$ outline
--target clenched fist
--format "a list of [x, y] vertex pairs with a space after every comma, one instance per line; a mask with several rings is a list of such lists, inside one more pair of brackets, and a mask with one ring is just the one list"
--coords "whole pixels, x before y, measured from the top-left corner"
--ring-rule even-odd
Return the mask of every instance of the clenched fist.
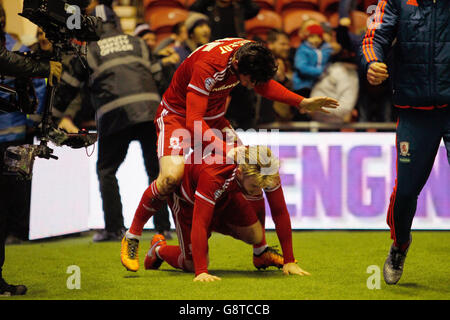
[[371, 64], [367, 72], [367, 79], [370, 84], [375, 86], [379, 85], [389, 77], [389, 76], [386, 64], [380, 62], [376, 62]]

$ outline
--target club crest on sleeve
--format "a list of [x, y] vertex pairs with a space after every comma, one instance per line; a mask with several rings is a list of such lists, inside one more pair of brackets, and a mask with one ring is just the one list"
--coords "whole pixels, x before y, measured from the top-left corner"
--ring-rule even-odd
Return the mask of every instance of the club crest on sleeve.
[[215, 80], [212, 78], [207, 78], [205, 81], [205, 87], [207, 91], [211, 91], [212, 88], [215, 84]]
[[223, 194], [224, 190], [225, 189], [219, 189], [215, 191], [214, 194], [214, 199], [216, 200]]
[[403, 141], [404, 142], [400, 142], [399, 146], [400, 150], [400, 155], [404, 157], [408, 156], [410, 155], [409, 150], [409, 142]]
[[170, 140], [170, 144], [169, 148], [176, 150], [177, 150], [181, 149], [180, 142], [178, 137], [171, 137]]

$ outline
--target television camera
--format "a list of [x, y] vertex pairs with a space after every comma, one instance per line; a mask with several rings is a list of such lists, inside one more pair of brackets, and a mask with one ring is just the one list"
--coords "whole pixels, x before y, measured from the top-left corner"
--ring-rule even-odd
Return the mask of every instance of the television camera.
[[[75, 44], [74, 39], [80, 42], [99, 41], [102, 24], [102, 20], [96, 17], [82, 14], [83, 10], [88, 6], [90, 0], [24, 0], [22, 13], [18, 13], [38, 26], [46, 33], [46, 37], [53, 44], [53, 53], [49, 60], [62, 61], [62, 53], [78, 55], [78, 59], [85, 54], [86, 46]], [[24, 145], [8, 147], [4, 155], [6, 174], [16, 174], [25, 179], [31, 179], [34, 161], [36, 157], [48, 159], [58, 159], [53, 154], [53, 149], [47, 146], [49, 141], [58, 146], [66, 145], [72, 148], [81, 148], [94, 144], [97, 139], [97, 134], [82, 130], [76, 134], [71, 134], [57, 127], [52, 118], [52, 109], [54, 102], [54, 98], [57, 87], [57, 81], [53, 81], [54, 86], [47, 86], [45, 106], [42, 115], [38, 136], [40, 145]], [[31, 109], [36, 110], [37, 104], [36, 98], [30, 99], [30, 92], [23, 89], [23, 85], [18, 86], [18, 90], [4, 86], [0, 86], [0, 90], [5, 91], [16, 96], [17, 105], [9, 105], [8, 108], [15, 108], [27, 114]], [[16, 80], [16, 86], [21, 82]], [[40, 59], [39, 55], [35, 57], [36, 59]]]

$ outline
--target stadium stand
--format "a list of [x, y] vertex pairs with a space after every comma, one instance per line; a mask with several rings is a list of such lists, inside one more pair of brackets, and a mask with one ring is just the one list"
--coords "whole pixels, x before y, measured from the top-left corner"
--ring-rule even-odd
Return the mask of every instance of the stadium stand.
[[185, 5], [186, 9], [190, 9], [188, 8], [197, 0], [185, 0]]
[[144, 0], [143, 5], [144, 3], [144, 7], [148, 8], [159, 7], [168, 7], [181, 8], [185, 8], [186, 4], [186, 0]]
[[[358, 33], [364, 28], [367, 26], [367, 22], [368, 16], [365, 12], [355, 10], [350, 13], [350, 18], [352, 22], [351, 26], [350, 27], [350, 31], [354, 33]], [[338, 26], [339, 22], [339, 15], [336, 11], [335, 13], [331, 14], [329, 18], [330, 25], [334, 28]]]
[[323, 14], [327, 16], [337, 11], [339, 6], [339, 0], [320, 0], [319, 5], [319, 11]]
[[277, 10], [276, 3], [277, 5], [277, 0], [255, 0], [254, 2], [258, 4], [261, 9], [263, 9], [275, 11]]
[[256, 37], [266, 40], [268, 31], [273, 28], [282, 29], [282, 20], [280, 16], [276, 12], [269, 10], [265, 9], [261, 9], [257, 16], [245, 22], [245, 26], [248, 38], [253, 39]]
[[319, 1], [321, 0], [277, 0], [276, 7], [277, 7], [277, 11], [283, 16], [290, 11], [294, 9], [301, 9], [318, 10], [319, 8]]
[[188, 11], [185, 9], [170, 7], [166, 7], [162, 6], [160, 7], [155, 7], [150, 11], [146, 11], [146, 17], [145, 21], [150, 25], [151, 29], [155, 32], [158, 44], [164, 38], [169, 36], [172, 32], [172, 27], [178, 23], [186, 20], [188, 16]]

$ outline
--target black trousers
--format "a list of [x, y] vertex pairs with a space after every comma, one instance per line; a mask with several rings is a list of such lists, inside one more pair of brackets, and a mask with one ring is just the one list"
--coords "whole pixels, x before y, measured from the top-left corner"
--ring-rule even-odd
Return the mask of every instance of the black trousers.
[[21, 180], [16, 176], [4, 175], [4, 152], [8, 146], [30, 143], [32, 141], [17, 141], [15, 142], [1, 143], [0, 146], [0, 279], [2, 276], [2, 269], [5, 259], [5, 241], [8, 235], [12, 234], [23, 240], [27, 240], [29, 232], [30, 207], [31, 185], [31, 181]]
[[445, 144], [447, 151], [448, 160], [450, 166], [450, 107], [447, 108], [427, 111], [428, 110], [420, 110], [402, 109], [398, 110], [398, 124], [396, 134], [397, 162], [397, 177], [395, 187], [391, 197], [387, 218], [387, 222], [391, 230], [391, 238], [395, 240], [398, 244], [403, 244], [409, 241], [410, 233], [413, 219], [416, 211], [417, 201], [418, 197], [428, 178], [432, 169], [441, 140], [444, 139]]
[[[157, 156], [156, 143], [157, 138], [156, 134], [156, 130], [153, 122], [144, 122], [133, 126], [114, 134], [104, 137], [100, 136], [98, 143], [98, 149], [97, 172], [104, 214], [105, 228], [108, 232], [116, 232], [125, 226], [122, 211], [122, 206], [116, 174], [119, 167], [123, 162], [126, 156], [129, 145], [133, 140], [139, 141], [141, 146], [143, 155], [145, 168], [149, 178], [149, 184], [158, 177], [159, 169], [159, 164]], [[154, 217], [155, 229], [159, 232], [170, 230], [169, 212], [166, 204]]]

